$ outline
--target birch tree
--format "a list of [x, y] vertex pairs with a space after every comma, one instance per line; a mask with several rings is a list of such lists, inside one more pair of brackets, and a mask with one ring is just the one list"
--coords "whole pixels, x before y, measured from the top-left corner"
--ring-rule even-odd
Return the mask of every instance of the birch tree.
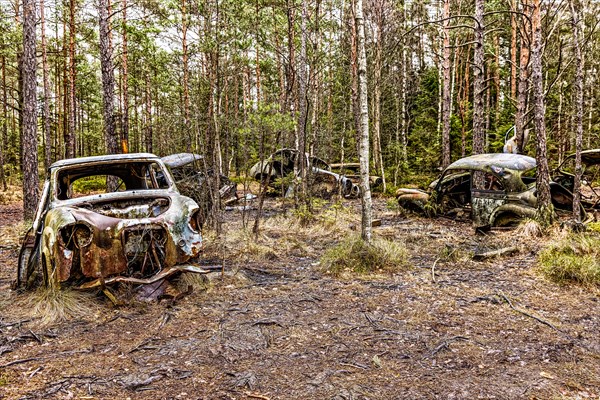
[[371, 193], [369, 179], [369, 123], [367, 89], [367, 64], [365, 46], [365, 36], [363, 6], [362, 0], [356, 0], [355, 21], [357, 33], [356, 37], [357, 41], [358, 71], [358, 106], [360, 114], [359, 119], [359, 125], [360, 129], [359, 133], [360, 139], [359, 153], [361, 181], [360, 185], [361, 191], [362, 221], [361, 226], [361, 235], [363, 240], [370, 243], [372, 234], [372, 206]]

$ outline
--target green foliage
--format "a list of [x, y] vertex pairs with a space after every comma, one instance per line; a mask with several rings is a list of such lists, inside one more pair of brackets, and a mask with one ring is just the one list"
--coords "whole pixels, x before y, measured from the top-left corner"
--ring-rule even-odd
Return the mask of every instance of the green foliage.
[[337, 245], [327, 250], [321, 259], [322, 266], [325, 271], [337, 276], [345, 272], [352, 272], [360, 274], [382, 272], [386, 271], [393, 272], [408, 266], [408, 253], [403, 244], [385, 239], [379, 238], [373, 238], [371, 245], [364, 241], [358, 236], [351, 236], [341, 242]]
[[600, 283], [600, 237], [597, 233], [579, 234], [572, 233], [565, 238], [555, 243], [550, 244], [540, 252], [538, 259], [541, 271], [546, 276], [553, 281], [561, 283], [570, 282], [599, 285]]
[[73, 191], [76, 193], [90, 193], [95, 192], [101, 190], [106, 190], [106, 176], [102, 175], [96, 175], [76, 180], [73, 184]]

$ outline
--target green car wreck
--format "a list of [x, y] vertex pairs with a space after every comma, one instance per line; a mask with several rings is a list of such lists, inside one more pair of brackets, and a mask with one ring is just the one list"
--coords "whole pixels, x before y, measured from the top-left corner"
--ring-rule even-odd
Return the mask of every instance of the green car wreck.
[[[442, 173], [440, 178], [431, 183], [427, 192], [418, 189], [402, 188], [396, 192], [398, 203], [402, 208], [430, 215], [435, 214], [451, 215], [461, 213], [469, 213], [476, 229], [485, 229], [492, 226], [505, 226], [514, 224], [525, 218], [530, 218], [535, 215], [537, 202], [536, 191], [536, 162], [534, 158], [518, 154], [496, 153], [494, 154], [480, 154], [460, 159], [448, 166]], [[560, 184], [551, 181], [552, 201], [557, 211], [568, 210], [572, 207], [572, 193]]]

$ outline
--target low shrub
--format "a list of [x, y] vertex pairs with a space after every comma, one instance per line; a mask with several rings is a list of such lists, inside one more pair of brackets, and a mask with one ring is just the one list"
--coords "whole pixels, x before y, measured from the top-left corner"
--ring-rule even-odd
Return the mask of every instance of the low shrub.
[[556, 282], [563, 283], [569, 281], [584, 284], [591, 284], [596, 285], [600, 284], [600, 237], [596, 234], [570, 234], [559, 242], [552, 243], [541, 251], [538, 259], [541, 271], [547, 277]]

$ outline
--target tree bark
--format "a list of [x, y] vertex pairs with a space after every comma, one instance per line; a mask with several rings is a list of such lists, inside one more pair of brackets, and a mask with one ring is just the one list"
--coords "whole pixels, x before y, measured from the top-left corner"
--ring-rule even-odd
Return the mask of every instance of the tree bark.
[[450, 135], [451, 125], [451, 95], [450, 91], [451, 77], [451, 72], [450, 68], [451, 62], [450, 34], [449, 30], [450, 4], [450, 0], [443, 0], [443, 12], [442, 17], [443, 21], [443, 38], [442, 61], [443, 77], [442, 100], [442, 168], [446, 168], [450, 164], [451, 160]]
[[[181, 4], [182, 22], [182, 40], [183, 74], [183, 112], [184, 136], [188, 135], [190, 131], [189, 100], [189, 74], [188, 55], [187, 34], [188, 24], [187, 19], [186, 0], [182, 0]], [[186, 140], [187, 144], [187, 151], [191, 153], [192, 147], [191, 148], [192, 140]]]
[[44, 166], [46, 170], [51, 162], [51, 142], [50, 119], [50, 110], [49, 106], [50, 96], [50, 89], [47, 53], [47, 45], [45, 29], [45, 7], [44, 0], [40, 0], [41, 35], [42, 57], [43, 79], [43, 108], [42, 123], [44, 143]]
[[307, 39], [308, 32], [307, 28], [308, 8], [307, 0], [303, 0], [302, 5], [301, 32], [301, 36], [300, 53], [298, 59], [298, 117], [297, 122], [298, 156], [296, 160], [297, 164], [298, 176], [300, 177], [301, 189], [299, 193], [301, 201], [308, 201], [307, 184], [307, 176], [309, 172], [306, 163], [306, 131], [308, 107], [307, 102]]
[[575, 78], [574, 82], [575, 96], [575, 125], [576, 137], [575, 170], [573, 193], [573, 217], [576, 222], [581, 223], [581, 212], [580, 208], [581, 198], [581, 187], [582, 167], [581, 156], [583, 136], [583, 106], [584, 100], [583, 95], [584, 63], [580, 39], [580, 14], [581, 6], [578, 0], [570, 0], [569, 3], [571, 11], [573, 34], [573, 41], [575, 56]]
[[23, 44], [22, 67], [23, 94], [22, 125], [22, 141], [23, 195], [24, 219], [29, 220], [33, 218], [38, 203], [39, 193], [38, 159], [37, 154], [37, 133], [36, 58], [36, 7], [35, 0], [23, 0]]
[[102, 79], [102, 90], [103, 108], [104, 130], [106, 147], [108, 154], [114, 154], [118, 153], [118, 146], [115, 126], [114, 105], [114, 97], [115, 83], [113, 59], [112, 58], [113, 52], [110, 37], [110, 22], [109, 5], [108, 0], [99, 0], [99, 28], [100, 56]]
[[554, 218], [553, 207], [551, 202], [549, 169], [547, 155], [545, 116], [545, 101], [543, 83], [542, 60], [543, 43], [542, 36], [540, 0], [534, 0], [532, 17], [533, 37], [532, 62], [532, 80], [534, 99], [534, 121], [536, 133], [536, 147], [537, 179], [536, 183], [537, 193], [537, 213], [536, 218], [541, 225], [545, 226], [550, 225]]
[[76, 37], [75, 12], [76, 0], [70, 0], [69, 11], [69, 55], [68, 94], [67, 127], [65, 131], [64, 146], [65, 144], [65, 158], [73, 158], [75, 155], [74, 149], [75, 145], [75, 130], [76, 96], [75, 85], [76, 87], [76, 64], [75, 43]]
[[123, 87], [122, 92], [123, 103], [122, 128], [121, 147], [123, 153], [129, 153], [129, 111], [128, 78], [128, 47], [127, 24], [127, 0], [123, 0], [122, 7], [123, 7], [122, 14], [123, 21], [122, 32], [122, 83]]
[[[517, 92], [515, 120], [515, 131], [517, 139], [517, 152], [522, 154], [525, 146], [524, 139], [525, 117], [525, 112], [527, 105], [527, 97], [529, 73], [528, 68], [530, 55], [531, 33], [531, 22], [523, 16], [524, 34], [521, 38], [518, 85]], [[523, 12], [527, 15], [531, 15], [529, 0], [523, 0]]]
[[485, 92], [484, 79], [484, 10], [484, 0], [475, 0], [475, 25], [474, 29], [475, 33], [474, 47], [473, 84], [473, 154], [480, 154], [484, 152], [485, 135], [484, 106], [484, 96]]
[[373, 1], [371, 4], [373, 11], [374, 24], [376, 24], [374, 41], [375, 43], [373, 73], [374, 80], [373, 85], [373, 117], [372, 121], [373, 131], [373, 157], [376, 174], [380, 174], [383, 181], [383, 191], [385, 192], [386, 188], [385, 173], [383, 162], [381, 131], [381, 100], [382, 84], [381, 80], [383, 64], [383, 33], [386, 23], [384, 16], [384, 6], [383, 1]]
[[2, 114], [3, 118], [2, 123], [2, 128], [0, 140], [0, 178], [4, 191], [8, 190], [7, 189], [7, 183], [4, 169], [5, 165], [5, 151], [7, 142], [8, 132], [8, 112], [7, 108], [8, 102], [7, 96], [6, 77], [6, 59], [4, 55], [1, 55], [2, 67], [1, 66], [2, 80], [2, 97], [3, 101], [2, 108]]
[[365, 36], [363, 10], [363, 4], [362, 0], [356, 0], [356, 4], [355, 21], [357, 34], [358, 76], [358, 86], [360, 118], [360, 147], [359, 158], [360, 162], [362, 218], [361, 223], [361, 235], [363, 240], [370, 243], [372, 236], [372, 207], [371, 192], [369, 180], [369, 117], [368, 112], [367, 83], [367, 64], [365, 46]]

